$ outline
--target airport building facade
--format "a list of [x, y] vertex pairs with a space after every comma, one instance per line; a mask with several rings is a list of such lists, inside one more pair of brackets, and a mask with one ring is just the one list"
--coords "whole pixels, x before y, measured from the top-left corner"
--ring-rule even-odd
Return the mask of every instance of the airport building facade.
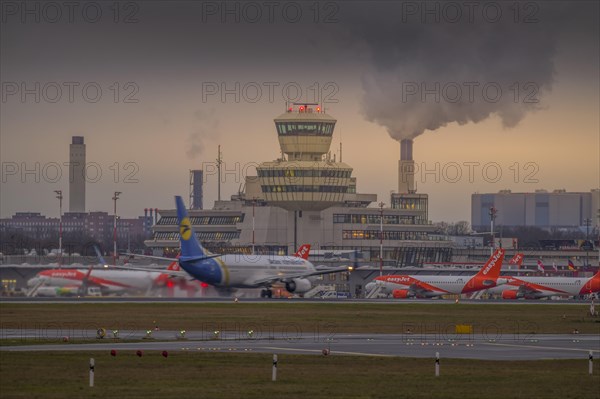
[[[352, 176], [353, 167], [329, 153], [336, 120], [314, 104], [297, 104], [273, 120], [282, 154], [279, 159], [257, 165], [257, 175], [246, 177], [244, 191], [228, 200], [215, 202], [213, 209], [190, 209], [189, 215], [199, 240], [210, 250], [217, 253], [258, 253], [284, 255], [294, 253], [299, 246], [305, 243], [312, 244], [311, 252], [352, 253], [352, 261], [381, 265], [380, 250], [383, 247], [383, 264], [396, 267], [409, 266], [420, 266], [428, 262], [450, 262], [452, 255], [451, 243], [433, 234], [436, 229], [428, 219], [428, 196], [414, 191], [413, 184], [399, 184], [399, 191], [388, 200], [391, 206], [387, 207], [377, 203], [377, 195], [357, 192], [357, 179]], [[179, 247], [179, 231], [175, 209], [158, 210], [160, 217], [153, 229], [153, 237], [144, 243], [157, 255], [175, 255]], [[399, 166], [400, 180], [411, 179], [410, 173], [401, 173], [408, 168], [402, 162]]]

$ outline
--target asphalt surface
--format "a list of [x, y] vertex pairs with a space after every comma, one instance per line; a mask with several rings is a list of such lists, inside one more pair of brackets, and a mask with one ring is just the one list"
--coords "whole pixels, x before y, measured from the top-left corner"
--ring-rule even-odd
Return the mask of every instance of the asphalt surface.
[[[188, 331], [183, 335], [177, 331], [151, 331], [149, 339], [146, 331], [119, 331], [119, 338], [115, 339], [112, 331], [105, 331], [105, 338], [97, 339], [96, 330], [69, 331], [62, 329], [1, 329], [0, 338], [18, 340], [51, 340], [49, 344], [31, 344], [0, 347], [0, 351], [108, 351], [112, 349], [124, 352], [141, 350], [156, 351], [173, 351], [302, 354], [323, 355], [323, 350], [328, 350], [330, 355], [348, 355], [433, 358], [438, 351], [442, 358], [454, 358], [496, 360], [522, 360], [588, 358], [590, 350], [596, 359], [600, 358], [600, 335], [578, 334], [567, 335], [563, 334], [502, 334], [492, 331], [485, 334], [459, 334], [442, 332], [431, 334], [350, 334], [331, 331], [302, 332], [292, 329], [281, 331], [255, 330], [251, 331]], [[77, 344], [63, 341], [66, 336], [72, 339], [96, 339], [97, 343]], [[121, 342], [124, 340], [140, 340], [140, 342]]]
[[[18, 297], [1, 297], [0, 303], [13, 303], [18, 304], [41, 303], [49, 304], [64, 303], [224, 303], [233, 302], [235, 298], [227, 297], [185, 298], [132, 297], [120, 296], [113, 297], [76, 297], [52, 298], [34, 297], [30, 298]], [[239, 298], [238, 301], [246, 303], [322, 303], [357, 304], [371, 303], [376, 304], [397, 304], [410, 303], [433, 304], [455, 304], [455, 300], [441, 299], [337, 299], [305, 298]], [[518, 305], [522, 304], [555, 305], [576, 305], [589, 304], [590, 300], [514, 300], [492, 299], [461, 299], [459, 303], [478, 304], [489, 304]]]

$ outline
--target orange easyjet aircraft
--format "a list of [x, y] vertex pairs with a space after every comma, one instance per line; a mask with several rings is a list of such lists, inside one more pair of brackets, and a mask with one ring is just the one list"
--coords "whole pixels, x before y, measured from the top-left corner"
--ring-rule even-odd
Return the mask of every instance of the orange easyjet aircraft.
[[[499, 247], [488, 260], [477, 274], [471, 277], [467, 276], [425, 276], [395, 275], [380, 276], [365, 286], [368, 292], [379, 286], [384, 293], [392, 293], [395, 298], [408, 298], [412, 297], [421, 298], [428, 298], [451, 294], [461, 294], [470, 293], [495, 287], [499, 282], [500, 272], [504, 258], [505, 250]], [[502, 278], [499, 283], [503, 283]]]

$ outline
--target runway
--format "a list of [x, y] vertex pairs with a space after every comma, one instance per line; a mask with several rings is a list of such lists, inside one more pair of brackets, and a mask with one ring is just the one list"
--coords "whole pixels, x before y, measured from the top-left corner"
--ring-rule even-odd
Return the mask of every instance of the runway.
[[[600, 357], [600, 335], [530, 334], [499, 334], [494, 332], [470, 335], [450, 333], [422, 334], [352, 334], [323, 331], [313, 332], [300, 332], [293, 329], [286, 331], [213, 331], [186, 331], [183, 339], [179, 331], [151, 331], [151, 338], [145, 339], [146, 331], [119, 331], [119, 339], [114, 339], [111, 331], [106, 331], [106, 337], [96, 343], [78, 344], [63, 341], [61, 336], [66, 336], [65, 330], [5, 330], [0, 330], [0, 338], [22, 340], [50, 339], [55, 343], [32, 345], [2, 346], [0, 351], [107, 351], [114, 349], [118, 351], [155, 350], [202, 352], [305, 354], [321, 355], [324, 349], [329, 350], [331, 355], [351, 355], [385, 357], [414, 357], [423, 358], [434, 357], [436, 352], [445, 358], [481, 359], [486, 360], [523, 360], [587, 358], [591, 350], [595, 358]], [[96, 330], [82, 330], [77, 333], [70, 331], [69, 339], [95, 339]], [[124, 340], [139, 340], [139, 342], [120, 342]]]
[[[180, 298], [140, 297], [115, 296], [114, 297], [81, 297], [50, 298], [36, 297], [29, 298], [19, 297], [4, 297], [0, 299], [0, 303], [23, 304], [29, 304], [36, 303], [40, 304], [93, 303], [186, 303], [233, 303], [234, 297]], [[238, 302], [249, 303], [325, 303], [348, 304], [393, 304], [398, 305], [410, 303], [415, 304], [442, 304], [455, 305], [456, 301], [449, 299], [356, 299], [286, 298], [239, 298]], [[492, 299], [461, 299], [458, 303], [467, 304], [491, 304], [514, 305], [530, 304], [535, 305], [576, 305], [589, 304], [590, 300], [514, 300]]]

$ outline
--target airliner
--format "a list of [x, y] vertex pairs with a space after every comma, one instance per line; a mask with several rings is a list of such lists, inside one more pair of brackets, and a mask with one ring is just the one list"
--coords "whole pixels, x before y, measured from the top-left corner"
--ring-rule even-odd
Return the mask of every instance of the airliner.
[[427, 276], [393, 275], [379, 276], [365, 286], [368, 293], [379, 286], [383, 293], [391, 293], [394, 298], [429, 298], [452, 294], [462, 294], [471, 293], [493, 287], [504, 282], [503, 279], [499, 278], [505, 252], [506, 251], [499, 247], [483, 266], [477, 274], [473, 276]]
[[595, 275], [589, 278], [573, 277], [519, 277], [507, 276], [507, 281], [506, 285], [493, 288], [487, 291], [492, 294], [499, 295], [504, 299], [517, 299], [521, 298], [528, 299], [535, 299], [546, 298], [554, 296], [582, 296], [600, 292], [600, 270]]
[[[346, 267], [318, 269], [307, 259], [310, 246], [304, 245], [294, 256], [230, 254], [222, 255], [209, 253], [200, 243], [195, 235], [182, 198], [175, 196], [179, 227], [181, 251], [178, 261], [181, 268], [192, 278], [213, 286], [222, 294], [231, 293], [237, 289], [246, 288], [262, 288], [261, 297], [272, 297], [272, 285], [279, 282], [284, 283], [287, 291], [296, 294], [302, 294], [309, 291], [313, 286], [312, 277], [321, 275], [353, 270], [352, 267]], [[172, 271], [170, 275], [182, 275]]]
[[[168, 273], [156, 271], [137, 271], [109, 270], [103, 269], [93, 270], [91, 266], [89, 270], [63, 269], [54, 269], [42, 271], [27, 282], [29, 289], [28, 296], [81, 296], [100, 291], [101, 295], [117, 295], [139, 293], [148, 293], [154, 288], [165, 286], [170, 278]], [[169, 272], [177, 269], [177, 261], [168, 266]], [[101, 257], [102, 265], [106, 264]]]

